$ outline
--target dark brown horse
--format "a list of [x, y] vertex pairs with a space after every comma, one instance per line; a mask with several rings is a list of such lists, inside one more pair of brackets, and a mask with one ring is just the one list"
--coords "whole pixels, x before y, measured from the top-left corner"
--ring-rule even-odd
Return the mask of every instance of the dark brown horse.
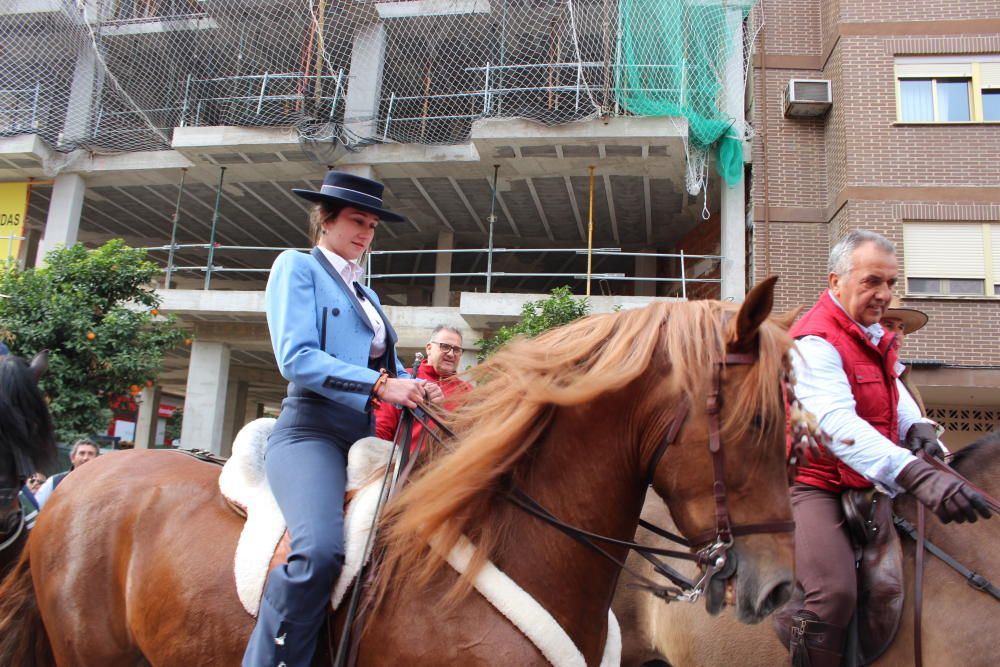
[[[381, 564], [376, 603], [358, 647], [359, 665], [546, 665], [541, 651], [475, 592], [441, 558], [463, 534], [479, 547], [471, 571], [488, 559], [551, 612], [590, 665], [600, 661], [619, 569], [573, 539], [511, 504], [504, 493], [516, 485], [565, 522], [625, 541], [634, 535], [651, 472], [653, 486], [668, 502], [682, 532], [689, 537], [716, 532], [717, 507], [706, 403], [717, 376], [721, 391], [721, 434], [727, 507], [734, 526], [790, 520], [785, 478], [784, 413], [779, 382], [791, 343], [784, 322], [770, 321], [773, 278], [753, 289], [742, 307], [710, 301], [652, 305], [643, 309], [590, 317], [528, 341], [513, 342], [480, 369], [482, 381], [455, 416], [456, 441], [452, 449], [423, 468], [388, 508], [380, 542]], [[233, 554], [241, 524], [216, 491], [218, 468], [169, 452], [134, 451], [105, 455], [66, 479], [43, 512], [24, 556], [1, 589], [0, 635], [19, 638], [0, 646], [0, 664], [72, 667], [154, 665], [238, 665], [253, 622], [239, 604], [232, 579]], [[785, 532], [737, 537], [730, 552], [737, 569], [728, 573], [739, 617], [756, 621], [787, 599], [791, 581], [792, 534]], [[680, 400], [691, 408], [658, 466], [653, 461]], [[724, 583], [708, 587], [720, 607]], [[727, 353], [753, 362], [725, 366]], [[608, 546], [609, 553], [624, 559], [624, 547]]]
[[44, 398], [37, 385], [38, 379], [47, 367], [47, 353], [40, 353], [29, 364], [19, 357], [11, 355], [0, 356], [0, 578], [4, 576], [17, 559], [27, 539], [25, 519], [18, 496], [26, 478], [34, 471], [55, 457], [55, 445], [52, 422]]
[[[632, 667], [657, 662], [675, 667], [718, 667], [737, 663], [743, 667], [775, 667], [789, 663], [788, 651], [780, 644], [770, 623], [749, 626], [740, 624], [727, 611], [715, 618], [690, 605], [665, 604], [647, 594], [621, 587], [613, 604], [623, 626], [623, 667]], [[925, 558], [922, 640], [923, 665], [961, 665], [965, 667], [987, 667], [1000, 663], [997, 638], [1000, 633], [1000, 602], [987, 594], [973, 589], [955, 571], [928, 553]], [[1000, 522], [993, 520], [967, 524], [941, 524], [928, 513], [927, 539], [996, 585], [1000, 582]], [[1000, 493], [1000, 431], [979, 440], [957, 454], [952, 464], [955, 469], [996, 498]], [[915, 543], [908, 536], [903, 538], [906, 597], [900, 628], [892, 645], [874, 664], [879, 667], [909, 667], [914, 664], [913, 637], [913, 594]], [[651, 494], [642, 513], [647, 520], [668, 523], [667, 508]], [[895, 500], [895, 512], [915, 524], [916, 501], [907, 496]], [[643, 541], [653, 546], [661, 541], [640, 530]], [[639, 559], [634, 559], [637, 567], [644, 568]]]

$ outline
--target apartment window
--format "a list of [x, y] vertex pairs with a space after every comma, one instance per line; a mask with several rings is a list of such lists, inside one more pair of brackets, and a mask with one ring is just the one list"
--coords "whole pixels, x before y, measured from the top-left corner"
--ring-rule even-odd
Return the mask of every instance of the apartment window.
[[921, 222], [904, 224], [904, 263], [906, 278], [906, 291], [908, 295], [987, 296], [1000, 296], [1000, 223], [957, 223]]
[[968, 57], [950, 56], [897, 58], [895, 67], [897, 91], [897, 117], [900, 122], [952, 123], [1000, 121], [1000, 55]]
[[991, 90], [982, 90], [983, 121], [1000, 121], [1000, 89], [995, 89]]

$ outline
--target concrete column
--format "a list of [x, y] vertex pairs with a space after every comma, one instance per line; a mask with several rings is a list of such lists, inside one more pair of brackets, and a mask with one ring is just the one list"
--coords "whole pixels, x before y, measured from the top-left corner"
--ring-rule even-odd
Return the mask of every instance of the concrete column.
[[232, 444], [236, 435], [245, 424], [245, 419], [249, 383], [242, 380], [231, 380], [228, 384], [226, 406], [223, 429], [223, 436], [221, 444], [221, 455], [228, 457], [232, 452]]
[[196, 340], [192, 344], [186, 391], [181, 439], [181, 447], [188, 449], [206, 449], [218, 455], [222, 454], [222, 439], [230, 365], [231, 350], [227, 343]]
[[[648, 278], [656, 277], [657, 267], [657, 262], [655, 257], [641, 256], [635, 256], [635, 273], [637, 277]], [[657, 295], [657, 283], [650, 281], [635, 281], [635, 296], [654, 297]]]
[[[739, 182], [731, 187], [721, 180], [721, 254], [723, 258], [721, 266], [721, 299], [741, 302], [745, 296], [746, 274], [745, 258], [746, 226], [746, 209], [744, 181], [742, 177]], [[726, 87], [723, 94], [723, 108], [733, 122], [733, 129], [742, 136], [745, 126], [744, 103], [745, 88], [743, 76], [743, 29], [741, 8], [737, 7], [727, 12], [727, 20], [731, 34], [731, 55], [725, 66], [725, 77]]]
[[377, 180], [372, 165], [366, 164], [353, 164], [349, 165], [337, 165], [336, 170], [352, 174], [360, 177]]
[[39, 245], [35, 266], [43, 264], [45, 254], [60, 245], [68, 247], [74, 245], [77, 241], [86, 185], [84, 179], [78, 174], [59, 174], [55, 179], [43, 238]]
[[[434, 280], [434, 288], [432, 302], [432, 307], [448, 307], [450, 303], [450, 276], [437, 276]], [[435, 273], [440, 274], [452, 272], [452, 261], [453, 255], [449, 253], [438, 253], [435, 259]], [[438, 235], [437, 250], [454, 250], [454, 233], [449, 231], [440, 231]]]
[[381, 94], [386, 40], [386, 31], [384, 23], [378, 22], [361, 27], [355, 35], [352, 51], [349, 82], [346, 96], [344, 121], [347, 132], [361, 138], [382, 137], [379, 133], [378, 114]]
[[244, 425], [249, 423], [263, 416], [263, 404], [247, 400], [243, 417], [243, 421]]
[[148, 449], [155, 446], [159, 420], [159, 411], [163, 389], [158, 385], [151, 387], [145, 387], [140, 394], [140, 402], [138, 411], [134, 445], [135, 449]]
[[[79, 142], [91, 139], [97, 126], [100, 109], [96, 101], [100, 99], [100, 93], [103, 83], [103, 71], [93, 46], [88, 40], [78, 50], [70, 89], [66, 115], [58, 142], [61, 145], [71, 146]], [[90, 17], [97, 16], [91, 12]]]

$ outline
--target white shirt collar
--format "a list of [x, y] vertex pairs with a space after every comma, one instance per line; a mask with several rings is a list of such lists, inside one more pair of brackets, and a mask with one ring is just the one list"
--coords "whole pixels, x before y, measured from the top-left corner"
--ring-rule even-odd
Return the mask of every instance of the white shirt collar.
[[364, 270], [360, 265], [353, 261], [348, 261], [336, 253], [328, 249], [318, 245], [317, 247], [324, 255], [338, 273], [345, 281], [349, 285], [353, 285], [354, 282], [359, 282], [363, 276]]
[[830, 296], [834, 303], [843, 311], [854, 324], [856, 324], [875, 346], [879, 345], [881, 340], [884, 335], [884, 330], [879, 322], [874, 323], [867, 327], [854, 320], [839, 301], [834, 295], [831, 290], [828, 290]]

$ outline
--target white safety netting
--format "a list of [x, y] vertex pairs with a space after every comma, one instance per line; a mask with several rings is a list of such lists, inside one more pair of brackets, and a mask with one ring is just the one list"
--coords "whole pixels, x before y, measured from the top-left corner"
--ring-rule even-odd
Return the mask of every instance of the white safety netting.
[[175, 127], [193, 126], [294, 127], [306, 148], [353, 148], [380, 142], [443, 144], [467, 142], [474, 121], [486, 118], [525, 118], [549, 125], [618, 115], [686, 116], [691, 128], [691, 173], [703, 174], [704, 155], [726, 137], [742, 141], [750, 131], [734, 109], [742, 104], [746, 66], [758, 23], [749, 0], [333, 0], [0, 0], [0, 135], [38, 134], [58, 153], [158, 150], [170, 147]]

